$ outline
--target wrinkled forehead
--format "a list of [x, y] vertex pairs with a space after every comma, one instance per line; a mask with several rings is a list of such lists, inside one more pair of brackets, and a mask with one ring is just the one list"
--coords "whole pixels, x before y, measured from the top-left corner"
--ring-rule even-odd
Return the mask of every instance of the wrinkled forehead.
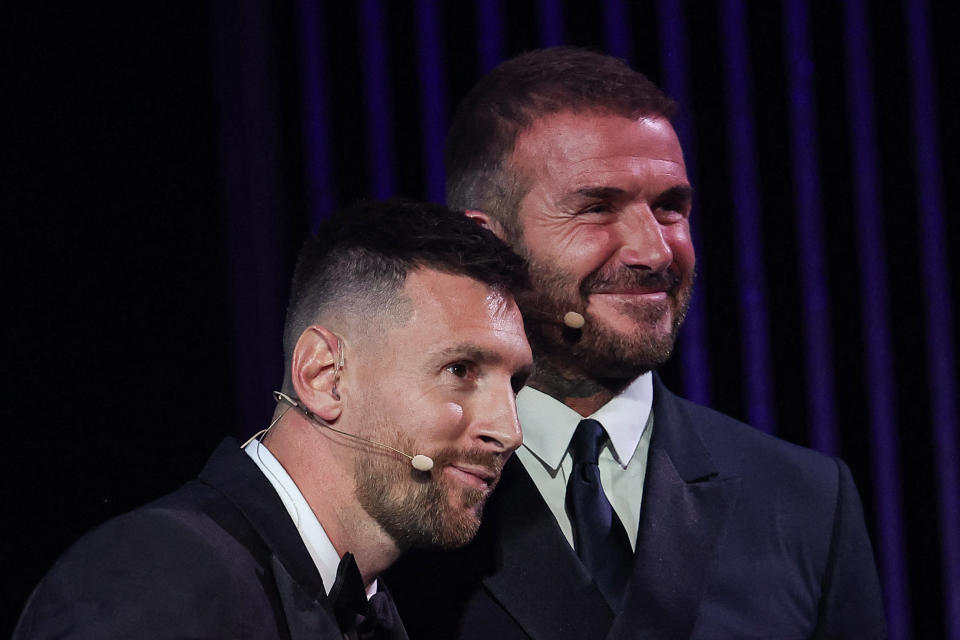
[[644, 116], [629, 118], [614, 114], [592, 112], [580, 113], [565, 111], [546, 116], [535, 121], [518, 135], [512, 154], [514, 162], [531, 162], [566, 158], [573, 161], [594, 157], [621, 155], [648, 156], [665, 156], [682, 161], [682, 151], [679, 141], [671, 123], [661, 116]]
[[588, 186], [601, 186], [607, 182], [633, 178], [642, 181], [652, 180], [683, 184], [687, 182], [686, 170], [681, 146], [672, 125], [663, 117], [642, 117], [634, 119], [609, 114], [561, 112], [537, 121], [519, 137], [511, 159], [515, 171], [525, 184], [525, 194], [537, 185], [552, 189], [576, 189]]

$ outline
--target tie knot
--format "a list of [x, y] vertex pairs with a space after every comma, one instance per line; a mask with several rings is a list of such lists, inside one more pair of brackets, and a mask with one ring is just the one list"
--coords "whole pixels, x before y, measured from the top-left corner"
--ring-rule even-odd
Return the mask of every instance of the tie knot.
[[571, 441], [570, 448], [574, 464], [597, 464], [600, 449], [607, 439], [607, 434], [601, 423], [593, 419], [583, 419], [578, 425]]

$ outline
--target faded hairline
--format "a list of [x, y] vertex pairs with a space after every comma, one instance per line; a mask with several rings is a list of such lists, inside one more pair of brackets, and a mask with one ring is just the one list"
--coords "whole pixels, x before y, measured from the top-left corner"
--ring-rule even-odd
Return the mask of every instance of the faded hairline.
[[513, 161], [514, 148], [493, 167], [477, 168], [463, 174], [461, 179], [457, 185], [448, 184], [446, 198], [452, 208], [463, 210], [479, 210], [489, 215], [500, 224], [506, 236], [504, 240], [517, 251], [519, 242], [523, 236], [523, 230], [518, 217], [520, 203], [532, 187], [532, 181]]
[[326, 302], [312, 314], [301, 319], [296, 324], [300, 333], [284, 337], [284, 373], [282, 391], [292, 397], [296, 397], [292, 382], [292, 357], [297, 343], [302, 335], [313, 326], [323, 326], [338, 336], [349, 339], [359, 344], [380, 344], [391, 329], [404, 326], [409, 322], [413, 309], [413, 301], [405, 291], [406, 276], [399, 287], [382, 288], [357, 295], [343, 296]]

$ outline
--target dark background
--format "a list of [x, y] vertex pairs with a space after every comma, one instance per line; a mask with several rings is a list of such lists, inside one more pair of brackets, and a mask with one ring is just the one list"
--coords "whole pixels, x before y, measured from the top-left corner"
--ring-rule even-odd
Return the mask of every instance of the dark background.
[[[452, 109], [483, 71], [502, 58], [545, 44], [580, 44], [616, 53], [685, 100], [678, 125], [697, 192], [695, 211], [701, 277], [697, 305], [664, 377], [674, 389], [792, 441], [844, 457], [859, 485], [878, 556], [893, 638], [959, 637], [960, 623], [957, 480], [956, 315], [960, 298], [958, 208], [958, 6], [947, 2], [474, 2], [245, 2], [40, 3], [2, 9], [3, 104], [2, 177], [4, 316], [2, 415], [6, 485], [1, 629], [11, 628], [32, 587], [69, 543], [98, 523], [173, 489], [194, 475], [223, 435], [246, 436], [265, 424], [271, 410], [269, 392], [281, 382], [280, 330], [290, 267], [299, 243], [329, 208], [364, 197], [442, 198], [436, 151]], [[817, 197], [811, 210], [798, 196], [798, 141], [791, 133], [791, 40], [797, 6], [805, 9], [812, 120], [799, 139], [813, 144]], [[907, 29], [918, 9], [925, 16], [927, 56], [911, 42]], [[798, 229], [809, 212], [822, 254], [817, 258]], [[856, 35], [864, 35], [866, 86], [856, 81]], [[663, 26], [672, 6], [686, 28], [681, 42]], [[810, 316], [804, 295], [822, 289], [821, 316]], [[810, 344], [825, 346], [826, 364], [814, 362]], [[927, 91], [913, 83], [925, 68], [932, 74]]]

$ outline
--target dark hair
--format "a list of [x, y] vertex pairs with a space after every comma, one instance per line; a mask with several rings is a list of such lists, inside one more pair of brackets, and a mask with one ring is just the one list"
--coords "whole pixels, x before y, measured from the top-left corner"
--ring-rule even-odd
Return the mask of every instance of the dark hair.
[[403, 302], [396, 294], [403, 288], [408, 273], [418, 268], [427, 268], [472, 278], [505, 295], [511, 295], [530, 287], [525, 264], [504, 242], [461, 212], [454, 212], [441, 205], [393, 200], [384, 202], [366, 202], [338, 211], [320, 225], [315, 236], [307, 240], [300, 251], [294, 271], [284, 330], [284, 352], [287, 377], [294, 347], [303, 331], [327, 313], [338, 313], [358, 323], [396, 311]]
[[483, 210], [505, 225], [510, 233], [519, 203], [528, 188], [508, 162], [518, 135], [539, 118], [564, 111], [609, 113], [634, 119], [644, 115], [655, 115], [671, 119], [676, 105], [642, 74], [631, 69], [623, 60], [580, 48], [565, 46], [532, 51], [502, 63], [479, 81], [457, 108], [446, 140], [445, 159], [447, 178], [446, 196], [448, 204], [454, 208]]

